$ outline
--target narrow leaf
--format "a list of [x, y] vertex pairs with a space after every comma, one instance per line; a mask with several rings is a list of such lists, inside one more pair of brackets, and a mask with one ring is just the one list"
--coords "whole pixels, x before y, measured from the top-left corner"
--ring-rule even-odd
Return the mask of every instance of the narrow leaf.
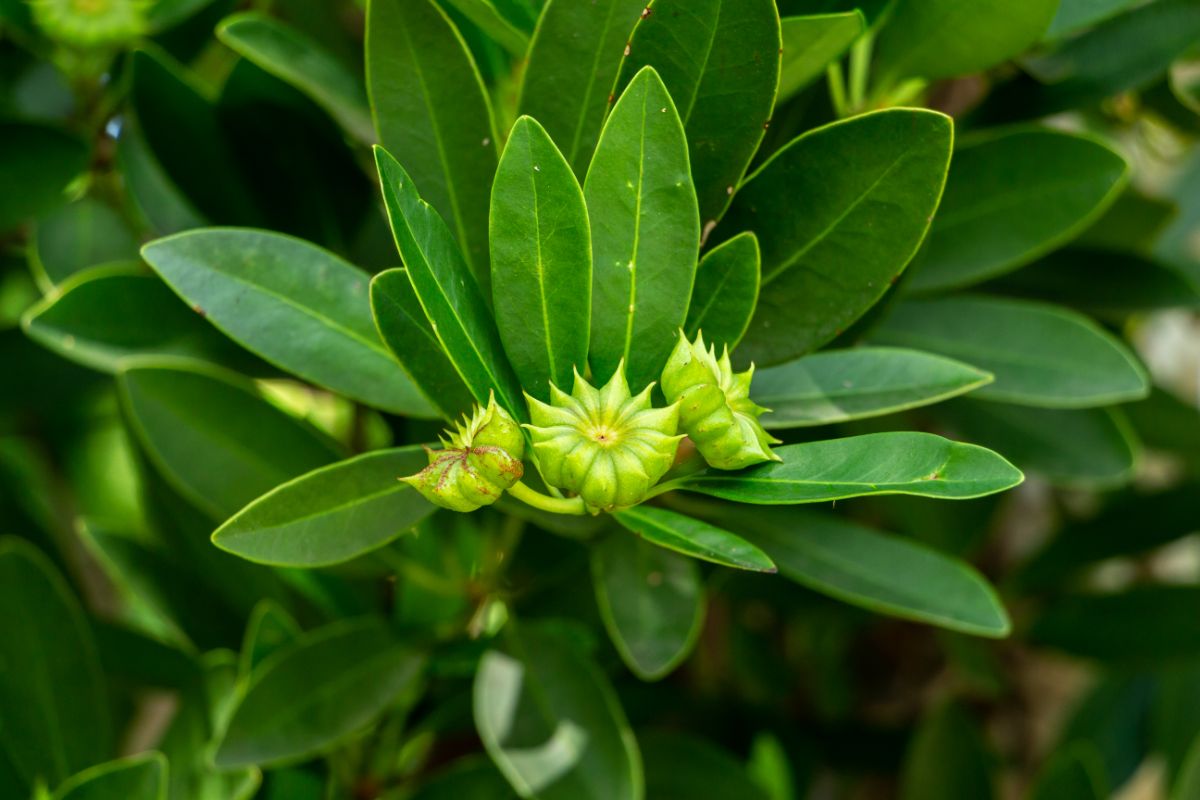
[[692, 517], [664, 509], [644, 505], [616, 512], [612, 515], [623, 526], [653, 544], [696, 558], [734, 568], [763, 572], [776, 572], [775, 566], [769, 557], [754, 545], [737, 535]]

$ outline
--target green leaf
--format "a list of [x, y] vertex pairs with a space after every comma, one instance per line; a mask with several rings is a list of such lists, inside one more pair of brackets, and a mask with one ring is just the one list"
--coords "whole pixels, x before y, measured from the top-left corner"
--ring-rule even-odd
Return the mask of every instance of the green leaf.
[[416, 681], [423, 669], [424, 659], [395, 641], [381, 621], [371, 619], [339, 622], [308, 634], [294, 645], [269, 657], [260, 667], [238, 703], [212, 760], [221, 769], [296, 760], [325, 752], [340, 741], [372, 722], [400, 693]]
[[449, 224], [471, 270], [485, 294], [489, 297], [488, 238], [488, 193], [497, 166], [498, 140], [488, 96], [467, 46], [447, 15], [432, 0], [370, 0], [367, 13], [366, 58], [367, 84], [379, 142], [411, 171], [417, 189]]
[[474, 680], [473, 703], [476, 728], [490, 757], [521, 797], [542, 800], [641, 800], [644, 796], [642, 763], [636, 742], [613, 690], [598, 667], [574, 648], [572, 643], [550, 627], [524, 626], [515, 638], [516, 657], [492, 649], [484, 654]]
[[1031, 262], [1079, 234], [1117, 198], [1127, 181], [1129, 166], [1119, 154], [1095, 138], [1043, 129], [1018, 129], [974, 138], [956, 151], [942, 202], [922, 253], [916, 258], [906, 290], [917, 291], [939, 290], [973, 284]]
[[939, 413], [944, 414], [965, 437], [1001, 451], [1022, 469], [1038, 474], [1054, 483], [1067, 486], [1098, 487], [1120, 483], [1131, 475], [1137, 455], [1138, 445], [1124, 419], [1108, 409], [1063, 410], [1034, 408], [962, 399], [939, 407]]
[[183, 305], [162, 281], [132, 265], [127, 267], [93, 268], [70, 279], [59, 287], [59, 292], [50, 295], [27, 311], [21, 325], [30, 338], [70, 360], [104, 372], [116, 372], [123, 358], [136, 355], [170, 355], [187, 356], [243, 368], [253, 368], [256, 360], [204, 322], [200, 316]]
[[878, 40], [874, 65], [875, 78], [881, 86], [891, 86], [906, 78], [923, 78], [932, 80], [981, 71], [1022, 53], [1042, 38], [1057, 11], [1059, 0], [1030, 0], [1017, 4], [1002, 0], [975, 0], [969, 4], [956, 0], [897, 0]]
[[696, 193], [691, 180], [685, 134], [670, 95], [653, 69], [645, 67], [628, 85], [605, 124], [583, 187], [592, 228], [593, 265], [591, 359], [595, 382], [605, 383], [623, 359], [631, 388], [639, 389], [657, 378], [686, 319], [695, 273], [700, 231]]
[[509, 359], [525, 390], [539, 399], [548, 400], [550, 383], [565, 389], [571, 386], [575, 369], [585, 372], [588, 350], [592, 284], [592, 247], [588, 214], [580, 186], [566, 161], [539, 123], [524, 116], [515, 123], [502, 156], [491, 192], [490, 229], [493, 303], [499, 332]]
[[884, 347], [860, 347], [812, 354], [792, 362], [756, 372], [751, 387], [753, 401], [772, 410], [760, 419], [766, 429], [781, 429], [829, 424], [877, 416], [931, 404], [978, 389], [993, 380], [991, 375], [961, 362], [919, 351]]
[[557, 143], [578, 177], [585, 174], [599, 138], [606, 111], [611, 103], [624, 48], [645, 6], [645, 0], [599, 0], [583, 3], [572, 0], [549, 0], [545, 4], [531, 43], [518, 106], [519, 113], [537, 119]]
[[371, 316], [368, 294], [369, 275], [324, 249], [292, 237], [266, 231], [218, 228], [185, 232], [151, 242], [143, 248], [143, 257], [185, 301], [231, 338], [272, 363], [303, 378], [376, 407], [396, 413], [428, 417], [437, 415], [379, 338]]
[[58, 787], [53, 796], [55, 800], [166, 800], [168, 764], [164, 756], [156, 751], [132, 756], [92, 767], [73, 776]]
[[938, 206], [949, 162], [953, 135], [952, 120], [938, 112], [910, 109], [893, 109], [863, 115], [807, 132], [778, 152], [750, 177], [738, 194], [719, 232], [755, 231], [762, 250], [762, 286], [757, 310], [739, 350], [739, 358], [765, 366], [791, 360], [833, 339], [879, 300], [915, 254]]
[[728, 205], [764, 135], [774, 106], [780, 67], [779, 16], [773, 0], [655, 0], [633, 30], [617, 83], [617, 95], [648, 65], [657, 71], [678, 109], [685, 128], [692, 172], [702, 221], [714, 225]]
[[695, 284], [684, 328], [690, 340], [702, 331], [707, 341], [720, 349], [725, 346], [734, 351], [748, 327], [758, 300], [761, 266], [757, 239], [752, 232], [744, 232], [708, 251], [700, 261], [696, 271]]
[[1079, 656], [1110, 662], [1150, 665], [1174, 660], [1195, 659], [1200, 653], [1200, 617], [1194, 612], [1200, 600], [1200, 586], [1142, 585], [1118, 593], [1104, 594], [1074, 594], [1062, 596], [1049, 603], [1034, 621], [1028, 635], [1031, 642]]
[[31, 785], [40, 779], [54, 786], [75, 772], [110, 757], [113, 744], [108, 699], [93, 636], [79, 604], [52, 563], [40, 551], [21, 539], [0, 537], [0, 606], [6, 610], [0, 617], [0, 706], [4, 709], [0, 745], [25, 783]]
[[847, 12], [781, 18], [782, 42], [782, 60], [778, 103], [787, 100], [825, 73], [827, 67], [838, 58], [866, 31], [867, 23], [861, 9]]
[[947, 703], [926, 713], [912, 739], [902, 768], [899, 796], [900, 800], [992, 800], [995, 796], [991, 756], [977, 724], [962, 707]]
[[444, 418], [452, 420], [469, 411], [475, 401], [442, 346], [422, 307], [406, 270], [401, 268], [381, 272], [371, 280], [370, 290], [371, 307], [380, 336], [424, 394], [439, 410]]
[[1200, 795], [1200, 736], [1197, 736], [1191, 747], [1178, 775], [1171, 796], [1171, 800], [1189, 800]]
[[884, 534], [834, 516], [797, 509], [777, 509], [722, 506], [704, 514], [730, 526], [764, 549], [776, 562], [781, 575], [814, 590], [867, 610], [980, 636], [1005, 637], [1011, 631], [1008, 617], [994, 589], [972, 566], [929, 547], [897, 535]]
[[31, 261], [48, 286], [58, 285], [73, 275], [88, 267], [120, 261], [132, 261], [138, 259], [138, 243], [123, 218], [106, 203], [86, 197], [37, 220], [30, 253]]
[[640, 738], [646, 765], [647, 796], [656, 800], [766, 800], [767, 796], [751, 779], [747, 771], [739, 761], [727, 751], [704, 740], [687, 734], [656, 732]]
[[408, 173], [385, 149], [376, 147], [375, 153], [385, 204], [395, 240], [414, 291], [444, 351], [476, 401], [486, 405], [491, 392], [495, 391], [497, 401], [519, 420], [527, 419], [527, 412], [516, 377], [504, 354], [499, 335], [481, 291], [472, 278], [449, 229], [436, 210], [423, 200]]
[[528, 50], [530, 38], [524, 31], [517, 27], [498, 11], [495, 4], [489, 0], [448, 0], [449, 3], [486, 34], [514, 56], [523, 57]]
[[[24, 220], [41, 215], [66, 202], [65, 189], [87, 167], [89, 152], [84, 142], [54, 127], [29, 122], [3, 121], [0, 125], [0, 185], [10, 188], [0, 194], [0, 231], [6, 231]], [[10, 187], [20, 187], [20, 191], [14, 191]]]
[[1060, 0], [1058, 10], [1046, 34], [1046, 40], [1058, 39], [1109, 18], [1138, 4], [1140, 0]]
[[436, 774], [413, 795], [413, 800], [490, 800], [513, 800], [517, 796], [487, 757], [469, 756], [456, 759], [450, 767]]
[[775, 564], [759, 548], [737, 535], [694, 518], [664, 509], [644, 505], [615, 512], [613, 516], [621, 525], [651, 543], [692, 557], [734, 568], [762, 572], [776, 572]]
[[269, 599], [264, 599], [255, 606], [248, 621], [238, 662], [238, 682], [245, 687], [255, 671], [267, 657], [291, 645], [301, 637], [302, 631], [299, 625], [287, 611]]
[[901, 494], [948, 499], [968, 499], [1000, 492], [1020, 484], [1023, 478], [1020, 471], [995, 452], [974, 445], [956, 442], [928, 433], [903, 431], [878, 433], [778, 447], [774, 451], [783, 462], [771, 462], [732, 472], [711, 469], [673, 481], [670, 486], [739, 502], [770, 505], [822, 502], [875, 494]]
[[364, 86], [359, 78], [350, 72], [330, 53], [314, 40], [285, 24], [259, 13], [249, 12], [234, 15], [223, 20], [215, 31], [220, 41], [261, 68], [303, 92], [335, 118], [350, 135], [362, 142], [374, 141], [374, 132]]
[[337, 452], [313, 430], [260, 398], [249, 385], [221, 371], [190, 362], [136, 361], [118, 373], [118, 385], [124, 410], [137, 438], [158, 470], [186, 499], [216, 519], [223, 520], [268, 491], [298, 475], [336, 460]]
[[1111, 795], [1105, 789], [1105, 773], [1104, 766], [1094, 748], [1086, 745], [1076, 745], [1067, 750], [1053, 755], [1042, 770], [1030, 792], [1030, 800], [1103, 800]]
[[618, 531], [591, 547], [592, 578], [597, 601], [605, 627], [624, 663], [642, 680], [651, 681], [665, 677], [687, 657], [695, 646], [704, 619], [704, 589], [697, 562]]
[[145, 223], [146, 227], [161, 235], [173, 233], [208, 224], [203, 215], [173, 181], [150, 148], [136, 120], [125, 119], [117, 145], [117, 164], [122, 173], [129, 194], [131, 209]]
[[1134, 355], [1119, 341], [1086, 317], [1056, 306], [1024, 301], [976, 296], [926, 300], [910, 300], [897, 305], [870, 337], [875, 342], [930, 351], [963, 361], [994, 374], [994, 382], [977, 390], [976, 398], [1049, 408], [1084, 408], [1146, 397], [1149, 390], [1148, 376]]
[[328, 566], [346, 561], [388, 544], [436, 509], [399, 478], [420, 471], [429, 461], [421, 447], [415, 446], [372, 452], [315, 470], [278, 487], [258, 499], [224, 523], [213, 535], [214, 545], [251, 561], [279, 566], [306, 567]]

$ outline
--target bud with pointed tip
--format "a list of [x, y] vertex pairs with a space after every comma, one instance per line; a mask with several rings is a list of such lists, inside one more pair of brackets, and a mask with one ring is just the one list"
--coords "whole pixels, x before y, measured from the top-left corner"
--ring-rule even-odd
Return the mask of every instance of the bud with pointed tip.
[[693, 441], [709, 465], [718, 469], [731, 470], [770, 460], [781, 460], [769, 447], [780, 442], [767, 433], [757, 420], [766, 410], [749, 399], [749, 391], [754, 368], [735, 374], [732, 370], [727, 347], [719, 360], [714, 347], [706, 348], [701, 334], [691, 343], [682, 332], [662, 374], [662, 390], [668, 401], [679, 402], [681, 427]]
[[465, 417], [442, 441], [445, 450], [428, 450], [430, 464], [417, 474], [400, 479], [413, 487], [435, 505], [461, 512], [469, 512], [496, 502], [502, 493], [522, 478], [525, 442], [518, 423], [502, 408], [497, 405], [493, 394], [486, 407], [476, 406], [471, 418]]
[[671, 466], [682, 435], [678, 435], [678, 408], [674, 405], [655, 410], [651, 404], [651, 385], [635, 397], [631, 396], [622, 364], [602, 389], [594, 388], [576, 372], [573, 390], [570, 395], [551, 385], [551, 404], [526, 395], [533, 423], [528, 425], [543, 477], [550, 485], [573, 492], [582, 498], [592, 512], [610, 511], [638, 504]]

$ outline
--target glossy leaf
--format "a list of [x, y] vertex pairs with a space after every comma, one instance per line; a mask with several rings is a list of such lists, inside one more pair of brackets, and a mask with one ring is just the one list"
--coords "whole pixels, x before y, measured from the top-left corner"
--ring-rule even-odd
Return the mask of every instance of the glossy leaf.
[[780, 38], [778, 14], [773, 0], [653, 0], [632, 33], [617, 83], [618, 95], [644, 66], [654, 67], [676, 105], [685, 128], [692, 173], [703, 224], [714, 224], [726, 209], [764, 135], [774, 105], [780, 70]]
[[583, 187], [592, 229], [593, 264], [591, 362], [595, 381], [602, 385], [624, 360], [630, 386], [637, 390], [657, 378], [685, 321], [694, 281], [700, 230], [696, 196], [690, 176], [684, 130], [669, 94], [653, 69], [645, 68], [630, 82], [606, 123]]
[[860, 9], [848, 12], [785, 17], [781, 19], [782, 41], [782, 58], [779, 91], [779, 102], [788, 99], [825, 74], [826, 68], [843, 54], [867, 29], [866, 19]]
[[738, 353], [740, 360], [766, 366], [787, 361], [812, 350], [834, 338], [878, 301], [917, 251], [937, 207], [949, 164], [953, 128], [950, 118], [926, 110], [894, 109], [859, 116], [805, 133], [769, 159], [739, 191], [719, 231], [754, 230], [762, 251], [762, 286], [758, 308]]
[[740, 800], [768, 800], [767, 795], [753, 782], [744, 766], [732, 754], [702, 739], [680, 733], [654, 732], [640, 739], [646, 762], [647, 796], [656, 800], [725, 800], [733, 798]]
[[173, 289], [222, 332], [268, 361], [303, 378], [385, 410], [419, 416], [436, 416], [434, 411], [383, 344], [371, 318], [368, 294], [369, 275], [324, 249], [295, 238], [266, 231], [235, 229], [204, 229], [156, 240], [143, 248], [143, 256]]
[[317, 469], [271, 490], [224, 523], [213, 535], [214, 545], [249, 560], [278, 566], [315, 567], [344, 562], [389, 543], [436, 509], [399, 478], [416, 473], [429, 462], [420, 446], [376, 451]]
[[877, 81], [887, 86], [906, 78], [938, 79], [980, 71], [1021, 54], [1043, 36], [1058, 9], [1059, 0], [1030, 0], [1017, 4], [1001, 0], [976, 0], [968, 4], [952, 0], [897, 0], [879, 38], [874, 66]]
[[48, 285], [57, 285], [86, 268], [118, 261], [135, 261], [138, 257], [138, 246], [133, 233], [119, 214], [103, 202], [90, 198], [83, 198], [38, 220], [34, 233], [31, 260]]
[[578, 177], [585, 175], [599, 138], [621, 63], [623, 50], [645, 6], [645, 0], [600, 0], [584, 3], [567, 0], [547, 0], [530, 45], [518, 108], [519, 113], [538, 120], [557, 144]]
[[48, 558], [24, 540], [8, 537], [0, 539], [0, 603], [7, 612], [0, 617], [0, 706], [4, 709], [0, 743], [17, 772], [29, 786], [39, 780], [55, 785], [73, 773], [108, 758], [113, 744], [108, 697], [92, 633], [76, 598]]
[[1055, 599], [1044, 608], [1029, 632], [1031, 642], [1079, 656], [1114, 662], [1145, 664], [1174, 660], [1193, 659], [1200, 653], [1200, 620], [1195, 613], [1196, 604], [1200, 601], [1200, 588], [1193, 586], [1144, 585], [1116, 593], [1094, 594], [1071, 594]]
[[946, 704], [927, 712], [911, 741], [902, 769], [899, 794], [900, 800], [960, 800], [969, 797], [975, 800], [991, 800], [996, 796], [992, 768], [992, 758], [977, 724], [964, 709], [956, 705]]
[[874, 494], [905, 494], [946, 499], [969, 499], [1007, 490], [1022, 482], [1021, 472], [996, 453], [979, 446], [951, 441], [932, 434], [906, 431], [879, 433], [776, 447], [775, 452], [783, 462], [770, 462], [731, 473], [710, 469], [672, 482], [673, 487], [745, 503], [772, 505], [823, 502]]
[[166, 800], [168, 761], [159, 753], [151, 752], [97, 765], [72, 776], [54, 792], [54, 800]]
[[422, 199], [407, 172], [383, 148], [376, 148], [376, 161], [381, 180], [384, 199], [395, 240], [417, 298], [447, 356], [477, 402], [486, 405], [491, 392], [495, 390], [497, 401], [518, 419], [528, 418], [518, 382], [505, 356], [496, 327], [479, 288], [472, 279], [451, 232], [436, 211]]
[[489, 99], [467, 46], [443, 10], [430, 0], [370, 0], [367, 17], [366, 68], [369, 96], [380, 143], [403, 164], [422, 195], [447, 222], [477, 281], [488, 295], [488, 197], [485, 187], [490, 186], [496, 169], [498, 140]]
[[69, 183], [87, 166], [88, 150], [83, 142], [61, 130], [50, 126], [10, 120], [0, 123], [0, 185], [7, 187], [20, 187], [20, 191], [8, 190], [0, 193], [0, 231], [6, 231], [18, 223], [51, 210], [66, 201], [65, 191]]
[[594, 545], [591, 550], [592, 578], [598, 604], [606, 629], [623, 661], [640, 679], [651, 681], [665, 677], [685, 659], [696, 644], [704, 617], [704, 589], [697, 562], [622, 532], [617, 532]]
[[989, 374], [961, 362], [916, 350], [881, 347], [860, 347], [817, 353], [788, 363], [755, 372], [751, 389], [752, 400], [772, 411], [759, 419], [766, 429], [781, 429], [829, 424], [877, 416], [935, 403], [978, 389], [993, 380]]
[[117, 375], [124, 410], [139, 441], [158, 470], [186, 499], [218, 520], [225, 519], [256, 498], [293, 477], [333, 461], [338, 453], [312, 430], [259, 397], [250, 386], [225, 373], [190, 362], [148, 361], [131, 363]]
[[450, 4], [485, 33], [513, 55], [519, 57], [525, 56], [529, 46], [529, 36], [520, 28], [515, 25], [500, 12], [491, 0], [449, 0]]
[[761, 572], [776, 572], [775, 566], [769, 557], [754, 545], [737, 535], [689, 516], [664, 509], [644, 505], [614, 513], [614, 518], [624, 527], [651, 543], [692, 557], [729, 567]]
[[319, 43], [281, 22], [256, 12], [248, 12], [228, 17], [217, 29], [217, 36], [226, 45], [261, 68], [302, 91], [332, 115], [352, 137], [364, 142], [373, 142], [374, 132], [364, 86], [359, 78], [348, 71], [334, 56], [323, 49]]
[[1030, 302], [988, 297], [955, 297], [943, 299], [906, 301], [897, 306], [870, 337], [875, 342], [925, 350], [961, 360], [993, 374], [995, 381], [976, 391], [978, 398], [1050, 408], [1080, 408], [1142, 398], [1150, 391], [1144, 368], [1122, 343], [1087, 318], [1059, 307]]
[[487, 752], [520, 797], [544, 800], [641, 800], [644, 796], [642, 764], [637, 744], [615, 694], [602, 672], [564, 637], [551, 629], [523, 627], [516, 639], [518, 657], [492, 650], [485, 653], [474, 676], [473, 701], [475, 724]]
[[972, 284], [1026, 264], [1081, 233], [1121, 193], [1128, 176], [1128, 165], [1118, 153], [1094, 138], [1048, 130], [1022, 129], [974, 139], [956, 151], [943, 199], [923, 250], [915, 261], [906, 291], [937, 290]]
[[980, 636], [999, 637], [1009, 635], [1009, 619], [994, 589], [972, 566], [902, 536], [881, 533], [835, 516], [796, 509], [723, 507], [706, 515], [732, 527], [773, 557], [782, 576], [839, 600], [873, 611]]
[[695, 283], [684, 329], [691, 341], [702, 331], [706, 340], [720, 350], [727, 345], [732, 352], [740, 341], [750, 323], [758, 300], [761, 267], [758, 243], [753, 233], [748, 232], [738, 235], [708, 251], [700, 261], [696, 271]]
[[396, 642], [383, 624], [371, 619], [333, 624], [309, 634], [292, 647], [274, 654], [263, 663], [236, 706], [213, 759], [219, 768], [278, 763], [321, 753], [372, 721], [404, 690], [417, 680], [423, 668], [423, 658]]
[[576, 369], [583, 374], [587, 362], [592, 284], [592, 246], [588, 214], [581, 189], [570, 167], [538, 121], [522, 116], [511, 130], [492, 188], [490, 219], [493, 305], [499, 332], [509, 359], [525, 390], [542, 401], [550, 400], [549, 383], [568, 391]]

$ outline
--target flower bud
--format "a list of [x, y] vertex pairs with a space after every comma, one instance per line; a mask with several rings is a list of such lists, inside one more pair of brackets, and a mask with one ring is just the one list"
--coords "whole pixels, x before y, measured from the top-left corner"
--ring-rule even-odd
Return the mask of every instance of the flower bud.
[[473, 415], [457, 425], [454, 432], [447, 431], [448, 439], [442, 439], [444, 450], [428, 450], [430, 464], [418, 474], [400, 479], [418, 490], [426, 499], [438, 506], [461, 512], [469, 512], [498, 501], [502, 493], [522, 478], [525, 441], [518, 424], [505, 410], [497, 405], [493, 394], [486, 408], [476, 406]]
[[715, 347], [706, 348], [701, 333], [692, 344], [682, 332], [662, 374], [662, 390], [668, 401], [679, 402], [680, 424], [710, 466], [725, 470], [732, 470], [769, 460], [780, 460], [769, 447], [780, 442], [767, 433], [757, 419], [766, 410], [749, 399], [749, 391], [754, 368], [735, 374], [732, 370], [727, 346], [721, 358], [717, 360]]
[[573, 390], [570, 395], [551, 385], [551, 403], [547, 404], [527, 395], [533, 424], [528, 425], [543, 477], [550, 485], [576, 493], [594, 513], [633, 506], [642, 501], [650, 490], [672, 465], [682, 435], [677, 435], [678, 411], [675, 404], [658, 410], [651, 407], [652, 384], [635, 397], [631, 396], [622, 364], [607, 384], [598, 391], [576, 372]]
[[29, 4], [34, 22], [50, 38], [68, 45], [84, 48], [107, 48], [132, 41], [145, 33], [147, 27], [146, 12], [153, 3], [149, 0], [93, 0], [88, 3], [81, 3], [77, 0], [34, 0]]

